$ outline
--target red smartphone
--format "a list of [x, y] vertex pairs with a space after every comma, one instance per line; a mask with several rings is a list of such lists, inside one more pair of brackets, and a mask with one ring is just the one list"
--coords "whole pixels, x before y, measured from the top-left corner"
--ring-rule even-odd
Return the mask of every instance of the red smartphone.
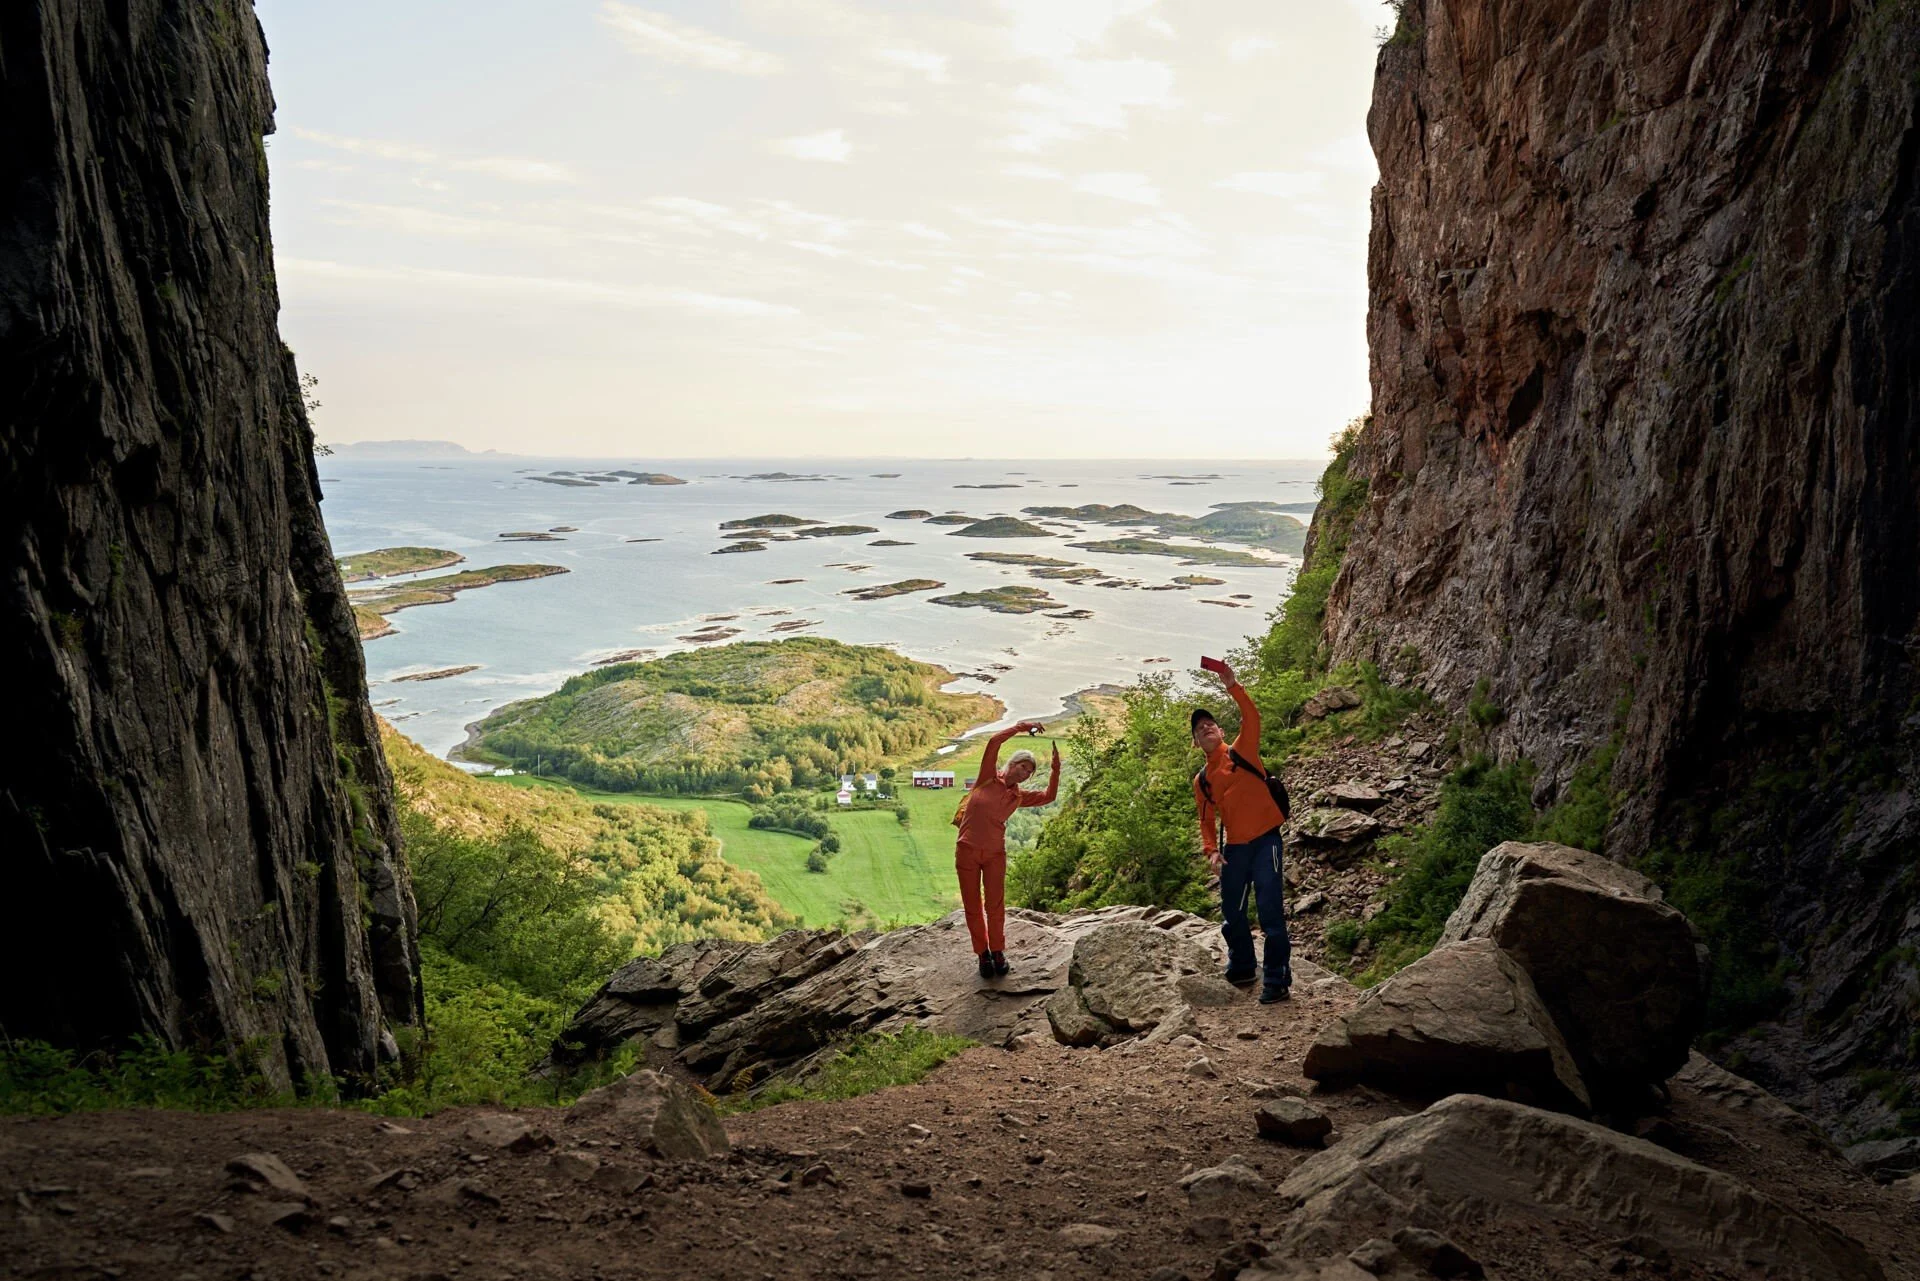
[[1216, 658], [1202, 656], [1200, 664], [1201, 669], [1217, 674], [1224, 675], [1226, 671], [1226, 665], [1223, 661]]

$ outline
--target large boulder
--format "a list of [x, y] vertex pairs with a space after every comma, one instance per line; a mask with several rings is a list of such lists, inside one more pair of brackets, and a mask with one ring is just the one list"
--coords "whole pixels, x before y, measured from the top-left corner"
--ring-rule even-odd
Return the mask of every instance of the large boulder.
[[1305, 1056], [1302, 1071], [1310, 1078], [1331, 1082], [1366, 1080], [1431, 1096], [1459, 1090], [1498, 1095], [1556, 1107], [1586, 1109], [1592, 1100], [1554, 1022], [1519, 964], [1488, 939], [1476, 939], [1437, 949], [1364, 994], [1348, 1014], [1326, 1026]]
[[731, 1149], [727, 1133], [712, 1107], [690, 1087], [671, 1076], [643, 1069], [583, 1095], [568, 1111], [569, 1121], [600, 1122], [619, 1133], [624, 1144], [667, 1160], [690, 1160], [726, 1154]]
[[1537, 1233], [1543, 1256], [1532, 1261], [1538, 1271], [1571, 1275], [1585, 1265], [1576, 1251], [1580, 1239], [1636, 1237], [1663, 1247], [1682, 1260], [1717, 1273], [1732, 1264], [1744, 1275], [1811, 1281], [1881, 1281], [1884, 1272], [1857, 1241], [1761, 1194], [1739, 1180], [1591, 1122], [1502, 1100], [1455, 1094], [1418, 1114], [1379, 1123], [1299, 1165], [1279, 1190], [1296, 1208], [1279, 1241], [1284, 1253], [1330, 1255], [1408, 1225], [1444, 1232], [1467, 1242], [1489, 1223], [1575, 1229]]
[[1521, 964], [1561, 1030], [1585, 1080], [1597, 1098], [1632, 1097], [1647, 1085], [1664, 1081], [1684, 1066], [1705, 1014], [1705, 964], [1689, 923], [1646, 877], [1601, 856], [1562, 845], [1507, 842], [1484, 854], [1465, 896], [1442, 932], [1441, 945], [1479, 938], [1491, 939]]
[[1069, 1045], [1112, 1044], [1142, 1034], [1151, 1043], [1198, 1031], [1192, 1007], [1236, 1000], [1239, 994], [1219, 977], [1219, 959], [1212, 949], [1190, 935], [1183, 936], [1143, 920], [1109, 922], [1081, 936], [1073, 946], [1067, 986], [1048, 1001], [1047, 1014], [1057, 1040]]

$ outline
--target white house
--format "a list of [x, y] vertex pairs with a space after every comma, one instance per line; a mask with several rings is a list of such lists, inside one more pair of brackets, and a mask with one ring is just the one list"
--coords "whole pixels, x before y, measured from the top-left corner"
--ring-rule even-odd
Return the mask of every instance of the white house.
[[849, 773], [842, 776], [840, 782], [840, 790], [844, 792], [851, 792], [855, 786], [855, 779], [854, 775]]
[[864, 790], [870, 793], [879, 791], [879, 776], [874, 773], [862, 773], [860, 779]]
[[850, 806], [852, 799], [852, 792], [844, 788], [837, 793], [836, 798], [838, 804], [842, 806]]

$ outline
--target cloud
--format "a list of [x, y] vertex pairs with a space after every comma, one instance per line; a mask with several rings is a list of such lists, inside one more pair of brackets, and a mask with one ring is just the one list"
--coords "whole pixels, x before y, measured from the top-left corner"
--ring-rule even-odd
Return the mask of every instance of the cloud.
[[1378, 175], [1377, 162], [1367, 135], [1363, 132], [1356, 132], [1314, 148], [1309, 158], [1318, 165], [1351, 174], [1364, 176], [1373, 181]]
[[1248, 61], [1264, 53], [1274, 51], [1280, 48], [1279, 42], [1271, 37], [1255, 35], [1234, 37], [1227, 44], [1228, 57], [1234, 62], [1239, 63]]
[[1056, 58], [1073, 56], [1083, 49], [1103, 43], [1114, 24], [1152, 8], [1157, 0], [1000, 0], [1012, 20], [1009, 36], [1015, 53], [1024, 57]]
[[945, 55], [922, 49], [906, 47], [891, 47], [874, 50], [872, 56], [878, 60], [900, 68], [918, 73], [935, 83], [947, 83], [947, 70], [949, 59]]
[[1028, 83], [1017, 87], [1014, 97], [1020, 106], [1015, 115], [1016, 132], [1005, 141], [1014, 150], [1031, 153], [1096, 132], [1124, 131], [1129, 109], [1176, 106], [1172, 69], [1164, 63], [1137, 57], [1125, 59], [1077, 59], [1060, 64], [1053, 83]]
[[346, 282], [405, 285], [415, 297], [420, 286], [433, 286], [465, 292], [615, 306], [625, 308], [676, 308], [737, 317], [771, 318], [801, 315], [798, 308], [757, 299], [670, 288], [625, 286], [568, 278], [494, 274], [414, 267], [376, 267], [300, 258], [281, 258], [276, 261], [276, 274], [282, 277], [302, 277], [317, 283]]
[[1031, 162], [1015, 162], [1003, 166], [1002, 173], [1008, 177], [1047, 181], [1061, 181], [1066, 177], [1061, 171]]
[[767, 76], [781, 71], [783, 62], [775, 55], [663, 14], [613, 0], [604, 0], [600, 16], [601, 22], [612, 29], [631, 51], [660, 60], [714, 71], [753, 76]]
[[1084, 174], [1075, 181], [1074, 189], [1081, 192], [1144, 205], [1158, 205], [1162, 195], [1145, 174], [1112, 172]]
[[1316, 171], [1261, 171], [1238, 173], [1217, 181], [1214, 186], [1223, 189], [1282, 198], [1298, 198], [1320, 192], [1324, 184], [1323, 175]]
[[768, 145], [776, 152], [794, 159], [835, 163], [846, 163], [854, 150], [843, 129], [832, 129], [813, 134], [790, 137], [773, 141]]
[[472, 173], [530, 184], [572, 184], [580, 179], [565, 165], [520, 157], [500, 156], [463, 157], [450, 156], [422, 146], [394, 141], [351, 137], [296, 127], [293, 132], [296, 137], [334, 150], [455, 172]]

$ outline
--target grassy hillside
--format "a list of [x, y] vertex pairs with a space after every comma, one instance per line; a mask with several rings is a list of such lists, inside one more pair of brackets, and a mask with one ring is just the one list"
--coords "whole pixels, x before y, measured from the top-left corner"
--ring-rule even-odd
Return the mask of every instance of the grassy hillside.
[[998, 715], [999, 703], [985, 695], [955, 695], [939, 692], [951, 673], [882, 648], [853, 646], [822, 638], [801, 637], [685, 652], [654, 661], [614, 665], [574, 677], [551, 695], [502, 708], [483, 721], [463, 753], [474, 759], [509, 764], [599, 789], [677, 794], [738, 791], [755, 800], [795, 787], [817, 786], [849, 770], [868, 770], [925, 752], [957, 732]]
[[591, 880], [594, 911], [617, 934], [631, 937], [631, 953], [648, 953], [699, 936], [758, 940], [794, 923], [756, 875], [722, 858], [720, 844], [703, 814], [648, 805], [598, 803], [567, 788], [516, 788], [468, 775], [436, 758], [390, 728], [384, 728], [383, 745], [410, 818], [466, 839], [497, 840], [517, 831], [531, 832], [556, 863], [566, 864]]

